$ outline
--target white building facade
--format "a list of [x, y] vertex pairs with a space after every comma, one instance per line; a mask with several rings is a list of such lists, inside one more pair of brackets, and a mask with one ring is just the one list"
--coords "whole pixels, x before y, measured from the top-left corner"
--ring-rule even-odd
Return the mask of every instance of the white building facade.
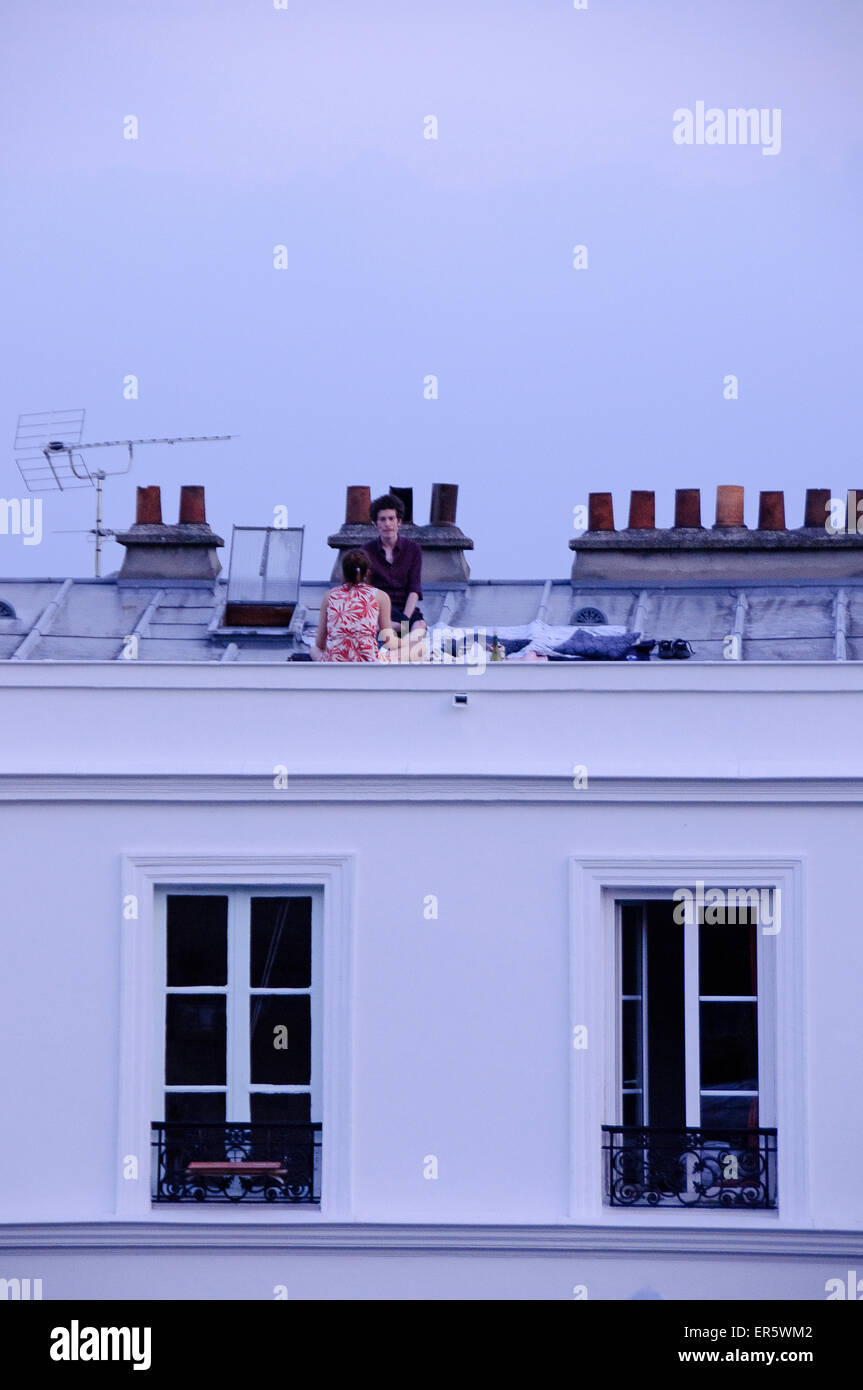
[[[858, 996], [863, 960], [855, 867], [863, 835], [860, 729], [863, 666], [856, 660], [518, 663], [355, 667], [287, 663], [277, 652], [243, 661], [38, 656], [0, 661], [5, 746], [2, 763], [4, 1119], [0, 1276], [38, 1280], [46, 1298], [826, 1299], [829, 1282], [863, 1266], [863, 1201], [856, 1165], [863, 1129], [858, 1098], [863, 1032]], [[8, 582], [0, 598], [43, 613], [50, 592]], [[174, 616], [213, 596], [184, 582]], [[742, 926], [724, 913], [744, 891], [755, 914]], [[119, 584], [88, 586], [125, 603]]]

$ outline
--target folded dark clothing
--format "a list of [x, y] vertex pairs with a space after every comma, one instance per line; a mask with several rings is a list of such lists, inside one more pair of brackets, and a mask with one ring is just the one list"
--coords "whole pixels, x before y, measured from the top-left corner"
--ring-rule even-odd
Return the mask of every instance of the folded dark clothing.
[[612, 660], [623, 659], [638, 641], [640, 634], [636, 632], [627, 632], [616, 634], [605, 634], [578, 628], [566, 640], [549, 652], [549, 657], [553, 660], [553, 653], [566, 658], [576, 657]]
[[[548, 653], [546, 659], [550, 662], [560, 661], [558, 662], [624, 660], [627, 655], [610, 655], [606, 653], [594, 653], [584, 654], [580, 653], [570, 654], [563, 654], [553, 651]], [[627, 650], [632, 651], [632, 647]]]

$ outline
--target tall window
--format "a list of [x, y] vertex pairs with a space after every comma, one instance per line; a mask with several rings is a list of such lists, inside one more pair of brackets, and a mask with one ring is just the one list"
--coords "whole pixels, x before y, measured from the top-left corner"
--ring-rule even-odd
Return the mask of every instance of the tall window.
[[769, 1206], [775, 1204], [773, 1161], [776, 1135], [767, 1133], [775, 1121], [769, 971], [765, 968], [756, 893], [752, 904], [729, 911], [685, 911], [681, 903], [660, 900], [618, 902], [619, 1017], [618, 1108], [615, 1125], [605, 1126], [612, 1201], [658, 1205], [673, 1200], [698, 1204]]
[[624, 1125], [758, 1127], [762, 1070], [759, 1066], [758, 933], [755, 909], [746, 910], [751, 922], [681, 924], [673, 918], [681, 915], [679, 904], [658, 901], [620, 904], [622, 1076], [621, 1114]]
[[288, 1182], [312, 1158], [312, 1127], [319, 1129], [322, 1115], [321, 978], [321, 904], [318, 894], [296, 890], [233, 888], [216, 891], [186, 889], [161, 892], [157, 920], [157, 990], [160, 1015], [153, 1118], [163, 1146], [158, 1160], [163, 1181], [167, 1175], [177, 1190], [172, 1199], [213, 1197], [315, 1200], [306, 1182]]

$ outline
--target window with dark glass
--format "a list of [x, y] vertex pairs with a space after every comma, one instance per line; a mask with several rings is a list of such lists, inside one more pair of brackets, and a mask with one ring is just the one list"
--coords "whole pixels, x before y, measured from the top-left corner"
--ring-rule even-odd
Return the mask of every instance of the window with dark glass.
[[160, 959], [163, 1024], [156, 1083], [154, 1129], [158, 1131], [159, 1200], [260, 1197], [265, 1200], [314, 1200], [321, 1122], [321, 1080], [319, 908], [313, 893], [231, 888], [224, 891], [165, 891]]

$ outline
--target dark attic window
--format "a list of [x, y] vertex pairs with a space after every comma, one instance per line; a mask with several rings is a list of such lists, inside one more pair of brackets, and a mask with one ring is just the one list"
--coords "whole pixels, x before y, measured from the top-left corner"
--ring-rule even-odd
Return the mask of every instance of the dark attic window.
[[607, 617], [596, 607], [586, 606], [579, 609], [574, 615], [572, 620], [573, 626], [582, 625], [607, 625]]
[[17, 616], [13, 607], [7, 601], [0, 599], [0, 618], [15, 619]]

